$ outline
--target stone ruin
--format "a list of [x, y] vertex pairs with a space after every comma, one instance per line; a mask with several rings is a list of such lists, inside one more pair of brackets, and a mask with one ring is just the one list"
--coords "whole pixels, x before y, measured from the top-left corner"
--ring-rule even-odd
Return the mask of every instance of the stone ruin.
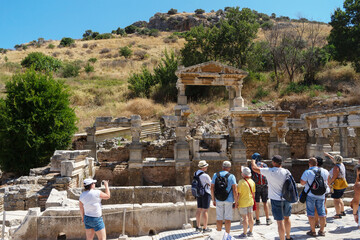
[[[16, 238], [34, 238], [34, 227], [38, 239], [55, 238], [58, 233], [65, 232], [70, 239], [84, 237], [82, 222], [79, 220], [78, 199], [81, 192], [82, 180], [87, 177], [93, 177], [100, 182], [104, 179], [110, 180], [112, 196], [110, 200], [103, 201], [105, 220], [109, 237], [118, 235], [122, 232], [132, 236], [137, 236], [170, 229], [181, 228], [182, 224], [189, 221], [189, 216], [195, 216], [196, 203], [192, 197], [188, 186], [200, 160], [206, 160], [209, 164], [208, 172], [211, 175], [219, 170], [223, 161], [228, 159], [233, 165], [232, 171], [239, 180], [241, 166], [248, 165], [251, 154], [258, 151], [268, 163], [272, 155], [279, 154], [285, 158], [284, 167], [291, 170], [297, 182], [304, 170], [308, 168], [307, 159], [312, 156], [323, 156], [324, 151], [337, 153], [343, 155], [347, 171], [348, 182], [354, 182], [353, 168], [360, 156], [360, 106], [303, 114], [300, 119], [289, 119], [290, 112], [277, 110], [250, 110], [245, 107], [241, 92], [243, 78], [248, 74], [244, 71], [213, 62], [209, 62], [181, 69], [176, 72], [177, 77], [178, 98], [174, 116], [163, 116], [155, 128], [149, 123], [142, 123], [140, 116], [136, 115], [126, 118], [98, 117], [92, 127], [87, 128], [80, 144], [73, 144], [79, 149], [71, 151], [56, 150], [48, 167], [30, 170], [30, 174], [8, 182], [0, 191], [4, 211], [28, 210], [20, 226], [13, 227], [9, 226], [9, 233]], [[226, 86], [229, 92], [229, 118], [201, 125], [196, 129], [189, 129], [187, 118], [191, 111], [187, 103], [185, 92], [186, 85], [217, 85]], [[119, 131], [123, 135], [131, 136], [131, 140], [107, 144], [101, 143], [107, 139], [119, 138]], [[158, 139], [154, 141], [143, 141], [145, 132], [155, 133]], [[210, 212], [210, 223], [215, 222], [215, 213], [213, 208]], [[329, 159], [324, 163], [325, 168], [330, 168], [332, 164]], [[299, 204], [295, 211], [303, 209], [303, 205]], [[127, 221], [122, 221], [124, 215]], [[156, 129], [150, 131], [145, 128]]]

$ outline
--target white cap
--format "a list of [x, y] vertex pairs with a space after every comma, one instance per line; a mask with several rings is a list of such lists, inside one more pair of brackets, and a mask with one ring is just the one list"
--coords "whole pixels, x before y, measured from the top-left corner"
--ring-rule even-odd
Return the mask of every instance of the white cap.
[[84, 185], [85, 186], [89, 185], [93, 183], [96, 183], [98, 181], [91, 178], [88, 178], [83, 181]]

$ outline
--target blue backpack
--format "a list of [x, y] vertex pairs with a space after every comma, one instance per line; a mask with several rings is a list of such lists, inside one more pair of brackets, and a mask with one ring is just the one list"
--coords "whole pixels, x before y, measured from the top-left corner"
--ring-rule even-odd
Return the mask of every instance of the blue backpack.
[[203, 196], [205, 194], [205, 190], [200, 180], [200, 176], [205, 172], [202, 172], [197, 175], [196, 176], [196, 172], [195, 171], [191, 186], [191, 191], [193, 196], [196, 198]]
[[286, 179], [283, 186], [282, 191], [282, 197], [287, 201], [291, 203], [295, 203], [297, 202], [299, 198], [295, 180], [294, 179], [290, 172], [287, 169]]

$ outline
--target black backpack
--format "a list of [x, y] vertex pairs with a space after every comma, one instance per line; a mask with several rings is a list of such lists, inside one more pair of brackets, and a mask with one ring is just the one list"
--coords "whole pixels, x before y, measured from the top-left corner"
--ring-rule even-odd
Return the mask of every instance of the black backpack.
[[321, 171], [320, 169], [317, 171], [313, 170], [314, 174], [315, 172], [315, 177], [313, 182], [311, 186], [311, 193], [315, 195], [323, 195], [326, 191], [326, 186], [323, 177], [321, 175]]
[[193, 196], [196, 198], [203, 196], [205, 194], [205, 190], [200, 180], [200, 176], [205, 172], [202, 172], [197, 175], [196, 176], [196, 172], [195, 171], [191, 186], [191, 191]]
[[215, 198], [220, 201], [225, 201], [228, 197], [232, 189], [232, 187], [228, 193], [226, 189], [228, 185], [228, 178], [230, 175], [230, 173], [228, 173], [224, 176], [221, 176], [219, 171], [218, 173], [216, 173], [215, 185], [214, 190]]
[[282, 191], [282, 197], [287, 201], [291, 203], [296, 203], [298, 200], [298, 193], [295, 180], [294, 179], [290, 172], [287, 169], [286, 179], [283, 186]]

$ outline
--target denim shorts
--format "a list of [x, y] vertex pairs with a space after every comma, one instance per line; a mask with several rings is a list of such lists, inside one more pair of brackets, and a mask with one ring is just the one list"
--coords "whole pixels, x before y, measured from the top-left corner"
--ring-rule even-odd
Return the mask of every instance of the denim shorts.
[[102, 217], [90, 217], [85, 215], [84, 217], [85, 229], [94, 229], [95, 231], [96, 232], [101, 230], [106, 227], [105, 226]]
[[278, 221], [284, 220], [284, 217], [288, 217], [291, 216], [291, 211], [292, 207], [290, 202], [284, 201], [272, 200], [271, 198], [271, 203], [272, 213], [275, 220]]
[[346, 189], [346, 188], [344, 189], [339, 189], [341, 190], [334, 189], [334, 191], [331, 195], [332, 198], [336, 199], [340, 199], [343, 195]]
[[233, 204], [232, 202], [222, 201], [216, 201], [216, 219], [219, 220], [232, 220], [233, 214]]
[[208, 209], [210, 206], [211, 195], [207, 193], [206, 193], [202, 196], [197, 198], [197, 207], [203, 209]]
[[307, 196], [306, 202], [306, 206], [307, 216], [313, 217], [314, 215], [315, 217], [315, 207], [317, 211], [319, 216], [320, 217], [324, 217], [326, 216], [325, 207], [325, 199], [317, 199], [310, 196]]

